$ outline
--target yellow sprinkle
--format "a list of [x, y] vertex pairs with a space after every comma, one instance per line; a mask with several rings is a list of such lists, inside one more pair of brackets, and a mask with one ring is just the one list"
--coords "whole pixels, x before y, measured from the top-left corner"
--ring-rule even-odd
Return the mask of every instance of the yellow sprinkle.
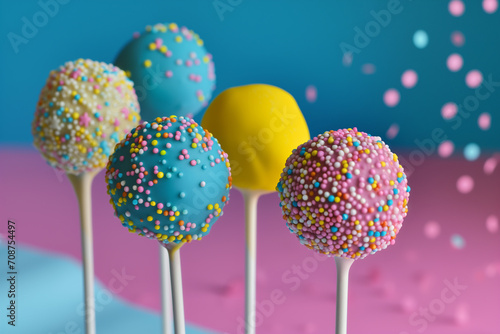
[[151, 67], [152, 63], [151, 60], [147, 59], [149, 60], [145, 60], [144, 62], [144, 66], [147, 68]]
[[164, 177], [164, 173], [162, 172], [158, 172], [157, 177], [161, 179], [162, 178]]
[[152, 221], [153, 219], [153, 217], [152, 216], [148, 216], [147, 219], [148, 221]]
[[156, 50], [156, 44], [154, 43], [150, 43], [149, 45], [149, 49], [152, 50]]
[[156, 140], [154, 140], [150, 143], [154, 146], [156, 146], [158, 143], [158, 141]]
[[213, 210], [213, 205], [211, 204], [210, 203], [207, 207], [208, 210]]

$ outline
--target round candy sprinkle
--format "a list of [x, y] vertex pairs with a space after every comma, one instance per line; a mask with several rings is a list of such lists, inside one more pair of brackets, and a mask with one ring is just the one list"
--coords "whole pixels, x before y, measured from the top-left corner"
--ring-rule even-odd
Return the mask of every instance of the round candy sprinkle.
[[395, 243], [395, 239], [407, 214], [407, 206], [410, 188], [407, 184], [407, 179], [397, 157], [379, 137], [371, 136], [354, 128], [326, 132], [299, 146], [287, 160], [277, 188], [280, 194], [282, 211], [290, 231], [296, 235], [302, 244], [320, 253], [356, 259], [365, 257]]
[[228, 201], [232, 182], [228, 157], [215, 138], [192, 119], [172, 116], [157, 119], [151, 123], [145, 122], [134, 129], [117, 146], [107, 165], [106, 178], [109, 194], [116, 213], [123, 225], [132, 232], [167, 243], [182, 243], [200, 239], [210, 232], [211, 227], [222, 214], [222, 209]]
[[140, 120], [138, 103], [132, 82], [128, 79], [123, 71], [113, 65], [89, 60], [80, 59], [75, 61], [66, 63], [58, 69], [51, 71], [46, 83], [41, 92], [32, 126], [32, 131], [34, 138], [34, 144], [42, 154], [49, 164], [72, 174], [79, 174], [83, 172], [97, 170], [105, 167], [109, 155], [114, 147]]
[[135, 37], [120, 51], [115, 63], [130, 74], [130, 78], [134, 81], [141, 106], [143, 119], [150, 121], [160, 116], [175, 114], [181, 116], [194, 115], [207, 105], [215, 86], [215, 73], [212, 55], [208, 53], [199, 35], [185, 27], [179, 27], [176, 23], [159, 24], [152, 26], [147, 26], [145, 32]]

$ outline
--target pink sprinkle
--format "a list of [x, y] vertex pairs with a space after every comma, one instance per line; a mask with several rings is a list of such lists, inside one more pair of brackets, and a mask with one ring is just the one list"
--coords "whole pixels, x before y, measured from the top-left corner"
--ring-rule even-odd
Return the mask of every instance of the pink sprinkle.
[[463, 34], [459, 31], [454, 31], [451, 36], [451, 40], [454, 45], [458, 47], [462, 47], [463, 46], [465, 42], [465, 38]]
[[452, 102], [447, 102], [441, 109], [441, 114], [444, 119], [449, 119], [454, 118], [458, 110], [458, 108], [456, 104]]
[[465, 10], [465, 6], [464, 3], [460, 0], [453, 0], [449, 2], [448, 9], [451, 15], [457, 17], [462, 16]]
[[166, 57], [171, 57], [172, 55], [172, 51], [171, 50], [167, 50], [166, 54], [165, 52]]
[[159, 48], [162, 46], [163, 42], [164, 41], [160, 38], [157, 38], [155, 41], [155, 43], [158, 49]]
[[178, 159], [180, 160], [184, 160], [184, 156], [183, 155], [179, 155]]
[[134, 40], [135, 39], [140, 37], [140, 33], [138, 32], [134, 32], [133, 35]]
[[308, 102], [313, 103], [317, 100], [317, 90], [315, 86], [314, 85], [310, 85], [306, 87], [306, 98]]
[[138, 192], [141, 193], [144, 191], [144, 188], [141, 186], [138, 187]]
[[189, 75], [189, 79], [193, 81], [196, 79], [196, 75], [192, 73], [190, 74]]
[[187, 149], [184, 149], [180, 152], [185, 155], [186, 154], [188, 153]]
[[195, 65], [199, 65], [200, 64], [200, 60], [199, 59], [195, 59], [194, 62]]
[[187, 67], [191, 67], [193, 63], [192, 60], [186, 60], [185, 64]]
[[498, 1], [496, 0], [483, 0], [482, 6], [485, 12], [489, 14], [491, 14], [497, 11], [498, 7]]
[[148, 184], [149, 186], [153, 186], [154, 184], [154, 182], [153, 181], [149, 181]]
[[368, 64], [363, 64], [362, 68], [361, 70], [363, 74], [370, 75], [374, 74], [376, 70], [375, 65], [370, 63], [366, 63]]
[[169, 70], [165, 72], [165, 76], [169, 78], [171, 78], [173, 76], [173, 72], [170, 70]]
[[454, 149], [454, 144], [450, 140], [446, 140], [441, 143], [438, 148], [438, 153], [442, 158], [446, 158], [450, 156], [453, 153]]
[[195, 160], [191, 160], [190, 163], [193, 167], [194, 166], [196, 165], [196, 161]]
[[465, 80], [468, 87], [471, 88], [476, 88], [481, 85], [482, 81], [483, 81], [483, 77], [481, 72], [477, 70], [472, 70], [467, 73], [466, 78]]
[[384, 93], [383, 98], [384, 103], [389, 107], [395, 107], [400, 101], [400, 94], [398, 91], [398, 90], [392, 88], [390, 89], [389, 89]]
[[491, 117], [489, 113], [485, 112], [481, 114], [478, 119], [478, 123], [479, 127], [483, 130], [487, 130], [490, 128], [491, 122]]
[[430, 221], [426, 223], [424, 227], [424, 233], [429, 239], [433, 239], [437, 237], [440, 233], [440, 224], [434, 221]]
[[158, 209], [161, 209], [165, 206], [161, 203], [158, 203], [157, 206]]
[[496, 233], [498, 230], [499, 226], [499, 222], [498, 217], [494, 215], [491, 215], [487, 217], [486, 222], [486, 229], [491, 233]]
[[158, 148], [154, 148], [153, 151], [154, 154], [157, 154], [159, 152]]
[[460, 54], [455, 53], [453, 54], [451, 54], [447, 59], [446, 63], [449, 70], [453, 72], [457, 72], [458, 71], [462, 68], [463, 64], [463, 59]]
[[[389, 139], [393, 139], [398, 135], [399, 131], [399, 125], [397, 124], [392, 124], [389, 128], [386, 133], [387, 138]], [[320, 152], [322, 152], [321, 150]]]
[[471, 176], [467, 175], [463, 175], [458, 179], [456, 184], [457, 188], [457, 189], [460, 193], [465, 194], [469, 193], [473, 190], [474, 186], [474, 181]]
[[469, 305], [463, 302], [459, 304], [458, 304], [455, 310], [454, 315], [454, 319], [457, 325], [462, 326], [463, 326], [467, 325], [470, 321], [470, 309]]
[[498, 163], [497, 157], [494, 156], [487, 159], [484, 164], [483, 169], [485, 173], [485, 174], [489, 175], [493, 173]]
[[418, 77], [417, 73], [413, 70], [409, 69], [411, 70], [407, 70], [402, 74], [401, 81], [404, 87], [409, 88], [409, 89], [414, 87], [417, 83], [418, 79]]

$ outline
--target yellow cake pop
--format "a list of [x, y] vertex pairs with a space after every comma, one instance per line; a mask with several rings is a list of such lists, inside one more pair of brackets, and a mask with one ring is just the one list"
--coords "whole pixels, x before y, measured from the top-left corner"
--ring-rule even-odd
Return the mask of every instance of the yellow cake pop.
[[211, 130], [231, 158], [233, 181], [234, 185], [239, 188], [253, 190], [274, 191], [284, 163], [295, 147], [310, 139], [309, 131], [305, 120], [295, 100], [289, 93], [282, 89], [274, 86], [263, 84], [253, 84], [227, 89], [215, 98], [208, 108], [202, 120], [202, 126]]

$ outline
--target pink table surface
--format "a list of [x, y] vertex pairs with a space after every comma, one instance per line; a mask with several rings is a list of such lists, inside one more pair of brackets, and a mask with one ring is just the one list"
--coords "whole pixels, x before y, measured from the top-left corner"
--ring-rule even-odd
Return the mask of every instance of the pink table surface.
[[[484, 160], [469, 162], [458, 159], [443, 160], [437, 157], [428, 159], [408, 178], [412, 189], [409, 205], [410, 211], [395, 245], [382, 252], [355, 263], [351, 270], [348, 329], [350, 333], [394, 333], [398, 334], [421, 333], [471, 333], [475, 334], [500, 333], [500, 233], [487, 230], [485, 222], [489, 215], [500, 216], [500, 169], [487, 176], [483, 170]], [[277, 193], [260, 198], [258, 215], [258, 333], [333, 333], [335, 309], [335, 268], [333, 260], [318, 256], [304, 247], [289, 233], [281, 216]], [[56, 172], [44, 162], [39, 154], [32, 149], [1, 148], [0, 199], [1, 219], [13, 218], [18, 222], [17, 238], [22, 243], [66, 254], [80, 260], [80, 242], [77, 204], [70, 183], [63, 174]], [[240, 333], [244, 306], [244, 226], [242, 197], [238, 191], [232, 190], [229, 204], [209, 236], [200, 242], [194, 242], [182, 248], [182, 258], [186, 315], [188, 321], [223, 333]], [[106, 190], [103, 172], [94, 180], [93, 195], [96, 275], [104, 285], [111, 287], [118, 271], [136, 277], [117, 295], [129, 301], [155, 311], [160, 311], [158, 248], [156, 243], [126, 232], [114, 216]], [[475, 182], [474, 189], [468, 194], [458, 193], [456, 185], [457, 179], [464, 174], [472, 176]], [[429, 238], [424, 232], [424, 225], [432, 220], [439, 224], [441, 233], [435, 238]], [[466, 241], [462, 250], [452, 246], [450, 239], [456, 233]], [[454, 282], [461, 286], [457, 292], [446, 288]]]

